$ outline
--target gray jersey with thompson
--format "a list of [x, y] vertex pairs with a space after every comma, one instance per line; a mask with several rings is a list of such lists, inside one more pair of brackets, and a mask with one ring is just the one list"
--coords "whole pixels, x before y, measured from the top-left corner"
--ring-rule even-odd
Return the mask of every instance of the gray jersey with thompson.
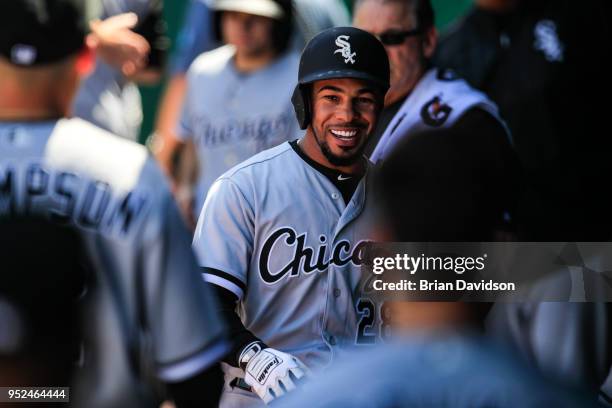
[[211, 311], [216, 309], [215, 302], [203, 289], [186, 230], [161, 172], [143, 147], [121, 139], [78, 119], [27, 123], [0, 123], [0, 215], [41, 215], [58, 223], [73, 226], [82, 236], [90, 260], [95, 270], [98, 290], [90, 296], [92, 311], [86, 315], [86, 346], [84, 356], [84, 372], [79, 377], [81, 394], [76, 394], [77, 405], [92, 407], [123, 406], [139, 406], [152, 397], [150, 388], [141, 380], [146, 377], [169, 382], [181, 381], [192, 376], [218, 360], [227, 350], [223, 323]]

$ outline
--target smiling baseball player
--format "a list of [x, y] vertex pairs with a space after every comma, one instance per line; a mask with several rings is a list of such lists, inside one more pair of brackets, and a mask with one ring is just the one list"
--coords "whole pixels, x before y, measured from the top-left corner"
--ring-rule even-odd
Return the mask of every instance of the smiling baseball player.
[[386, 53], [376, 38], [361, 30], [353, 28], [333, 28], [319, 34], [308, 43], [301, 57], [298, 85], [292, 98], [300, 126], [307, 131], [301, 140], [285, 143], [257, 155], [227, 172], [214, 183], [204, 204], [195, 234], [194, 247], [206, 281], [214, 286], [224, 303], [224, 316], [233, 321], [232, 333], [239, 344], [225, 362], [226, 383], [221, 407], [259, 406], [289, 392], [310, 369], [315, 371], [325, 366], [344, 349], [355, 344], [359, 328], [355, 297], [360, 279], [361, 249], [366, 236], [369, 202], [367, 195], [368, 163], [362, 153], [369, 136], [375, 127], [389, 83], [389, 68]]

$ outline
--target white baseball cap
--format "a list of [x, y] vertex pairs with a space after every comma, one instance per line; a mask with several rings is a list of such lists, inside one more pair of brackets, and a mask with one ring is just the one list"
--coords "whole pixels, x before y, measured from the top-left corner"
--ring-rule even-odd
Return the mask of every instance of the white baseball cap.
[[211, 5], [211, 9], [218, 11], [232, 11], [243, 12], [249, 14], [261, 16], [279, 20], [284, 17], [284, 12], [280, 5], [275, 0], [214, 0]]

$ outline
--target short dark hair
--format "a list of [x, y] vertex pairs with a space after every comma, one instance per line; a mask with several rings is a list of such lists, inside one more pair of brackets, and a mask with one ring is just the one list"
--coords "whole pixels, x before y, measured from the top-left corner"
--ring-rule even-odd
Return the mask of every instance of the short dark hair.
[[[427, 30], [435, 25], [435, 13], [430, 0], [375, 0], [383, 4], [394, 3], [401, 4], [407, 7], [411, 6], [417, 21], [417, 27], [422, 30]], [[354, 6], [354, 11], [364, 3], [368, 1], [375, 1], [373, 0], [356, 0]]]
[[494, 240], [494, 233], [503, 226], [504, 213], [513, 197], [506, 181], [509, 176], [496, 163], [494, 158], [488, 152], [487, 144], [478, 134], [454, 128], [433, 130], [412, 134], [399, 144], [384, 162], [378, 172], [376, 200], [396, 241], [415, 242], [484, 242]]
[[85, 47], [85, 39], [86, 31], [83, 4], [83, 0], [49, 0], [45, 1], [25, 0], [0, 2], [0, 55], [15, 65], [28, 67], [56, 63], [76, 54]]
[[[294, 19], [292, 2], [288, 0], [274, 0], [283, 9], [283, 17], [278, 20], [273, 20], [272, 37], [273, 46], [277, 53], [282, 54], [288, 49], [293, 36], [293, 23]], [[213, 35], [218, 43], [223, 43], [223, 38], [222, 34], [221, 21], [223, 10], [214, 11], [212, 25]]]

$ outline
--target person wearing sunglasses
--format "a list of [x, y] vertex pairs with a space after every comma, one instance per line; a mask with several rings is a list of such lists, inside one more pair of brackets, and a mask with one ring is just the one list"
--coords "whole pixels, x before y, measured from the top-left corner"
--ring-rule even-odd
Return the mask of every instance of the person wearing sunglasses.
[[458, 78], [450, 71], [440, 70], [433, 66], [430, 61], [436, 49], [438, 36], [433, 8], [430, 0], [356, 0], [354, 8], [354, 25], [373, 34], [383, 43], [389, 58], [391, 70], [391, 87], [385, 99], [385, 108], [382, 113], [377, 130], [365, 152], [375, 164], [385, 159], [399, 142], [415, 132], [433, 130], [438, 128], [460, 126], [489, 135], [491, 146], [486, 148], [510, 171], [517, 172], [509, 137], [495, 104], [482, 93], [472, 88], [464, 81]]
[[[390, 62], [391, 87], [386, 96], [384, 108], [379, 119], [378, 126], [366, 150], [372, 162], [386, 165], [388, 157], [400, 146], [424, 132], [428, 133], [453, 131], [461, 138], [463, 144], [469, 143], [467, 134], [480, 142], [473, 146], [479, 152], [477, 165], [481, 169], [493, 162], [500, 175], [495, 185], [507, 193], [498, 202], [503, 211], [495, 212], [495, 240], [507, 240], [514, 236], [515, 215], [522, 184], [520, 167], [508, 133], [495, 104], [450, 71], [439, 69], [430, 61], [436, 49], [438, 33], [434, 25], [435, 17], [430, 0], [356, 0], [353, 25], [373, 34], [383, 43]], [[424, 159], [434, 170], [437, 158], [434, 152], [428, 152], [429, 156]], [[432, 198], [431, 205], [436, 205], [436, 200]], [[430, 169], [423, 168], [424, 174]], [[435, 225], [428, 225], [431, 230]]]

